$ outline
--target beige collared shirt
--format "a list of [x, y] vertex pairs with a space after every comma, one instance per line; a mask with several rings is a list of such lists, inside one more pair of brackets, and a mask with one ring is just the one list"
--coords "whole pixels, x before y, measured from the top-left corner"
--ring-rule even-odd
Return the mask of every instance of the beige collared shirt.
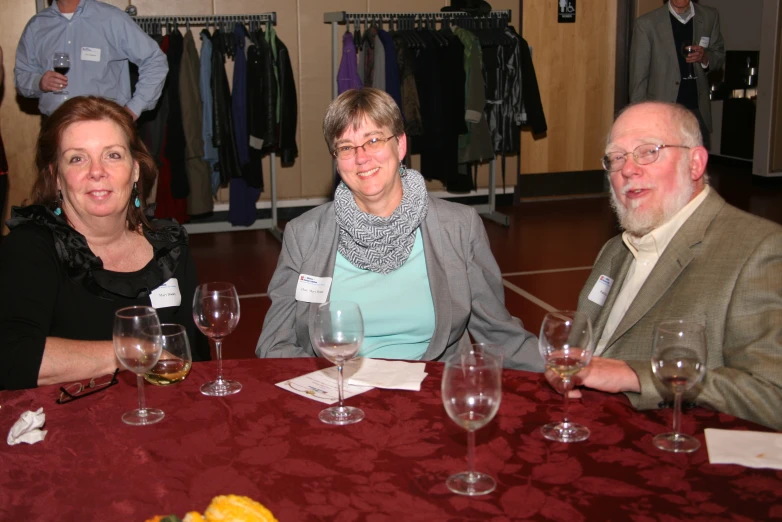
[[595, 350], [595, 355], [601, 355], [632, 302], [647, 279], [665, 249], [681, 227], [706, 198], [711, 188], [707, 184], [703, 191], [672, 217], [669, 221], [640, 238], [635, 237], [626, 232], [622, 233], [622, 239], [632, 254], [634, 258], [612, 308], [600, 339]]

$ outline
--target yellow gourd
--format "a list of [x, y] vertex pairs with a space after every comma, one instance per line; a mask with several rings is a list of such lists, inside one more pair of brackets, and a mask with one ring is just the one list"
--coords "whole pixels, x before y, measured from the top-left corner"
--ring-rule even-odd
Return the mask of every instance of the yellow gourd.
[[[278, 522], [271, 512], [261, 504], [247, 497], [234, 495], [225, 495], [215, 497], [204, 513], [206, 522]], [[200, 522], [199, 519], [194, 519], [193, 522]]]

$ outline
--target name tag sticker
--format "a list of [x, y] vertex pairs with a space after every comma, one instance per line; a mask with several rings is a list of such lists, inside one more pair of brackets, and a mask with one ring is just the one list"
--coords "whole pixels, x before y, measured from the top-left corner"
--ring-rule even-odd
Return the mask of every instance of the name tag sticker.
[[81, 60], [97, 62], [100, 62], [101, 54], [101, 48], [83, 47], [81, 49]]
[[326, 302], [332, 281], [332, 277], [318, 277], [304, 274], [300, 274], [298, 280], [296, 289], [295, 298], [298, 301], [321, 304]]
[[181, 303], [181, 294], [178, 286], [178, 282], [176, 278], [171, 278], [150, 293], [150, 299], [152, 307], [156, 309], [162, 308], [179, 306]]
[[699, 42], [699, 45], [702, 47], [707, 48], [709, 47], [710, 39], [709, 37], [703, 36], [702, 36]]
[[588, 296], [589, 300], [601, 306], [603, 306], [606, 300], [608, 294], [613, 284], [613, 279], [605, 275], [601, 275]]

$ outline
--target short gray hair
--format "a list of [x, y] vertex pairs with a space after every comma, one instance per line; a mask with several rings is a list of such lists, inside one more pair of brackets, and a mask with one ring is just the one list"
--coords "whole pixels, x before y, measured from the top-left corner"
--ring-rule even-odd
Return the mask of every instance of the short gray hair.
[[355, 131], [359, 128], [365, 117], [379, 127], [386, 127], [397, 137], [404, 134], [404, 124], [401, 113], [394, 99], [384, 91], [378, 89], [366, 87], [361, 89], [352, 89], [343, 93], [330, 103], [325, 116], [323, 126], [324, 139], [330, 151], [333, 151], [336, 142], [351, 125]]

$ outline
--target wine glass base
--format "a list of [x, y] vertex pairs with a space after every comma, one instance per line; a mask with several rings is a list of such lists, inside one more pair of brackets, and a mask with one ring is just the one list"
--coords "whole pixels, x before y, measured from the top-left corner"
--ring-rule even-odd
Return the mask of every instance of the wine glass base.
[[700, 447], [700, 442], [695, 438], [691, 436], [679, 433], [675, 433], [671, 432], [657, 435], [653, 438], [653, 442], [656, 447], [665, 451], [681, 453], [689, 453], [697, 451]]
[[551, 423], [546, 425], [541, 428], [541, 432], [544, 437], [550, 440], [567, 443], [584, 441], [589, 437], [590, 433], [589, 429], [584, 426], [570, 422], [566, 423], [561, 422], [559, 423]]
[[319, 414], [319, 419], [326, 424], [337, 425], [345, 425], [359, 422], [364, 419], [364, 414], [363, 410], [354, 407], [344, 406], [342, 407], [336, 406], [322, 410]]
[[494, 491], [496, 487], [496, 481], [490, 476], [484, 473], [472, 472], [463, 472], [452, 475], [448, 478], [445, 485], [454, 493], [462, 495], [471, 496], [483, 495], [488, 494]]
[[208, 396], [225, 396], [237, 393], [243, 388], [240, 382], [229, 380], [219, 380], [206, 383], [200, 387], [201, 393]]
[[122, 417], [123, 422], [130, 425], [147, 425], [154, 424], [162, 420], [165, 416], [164, 412], [158, 409], [153, 409], [147, 408], [144, 410], [137, 409], [125, 413]]

